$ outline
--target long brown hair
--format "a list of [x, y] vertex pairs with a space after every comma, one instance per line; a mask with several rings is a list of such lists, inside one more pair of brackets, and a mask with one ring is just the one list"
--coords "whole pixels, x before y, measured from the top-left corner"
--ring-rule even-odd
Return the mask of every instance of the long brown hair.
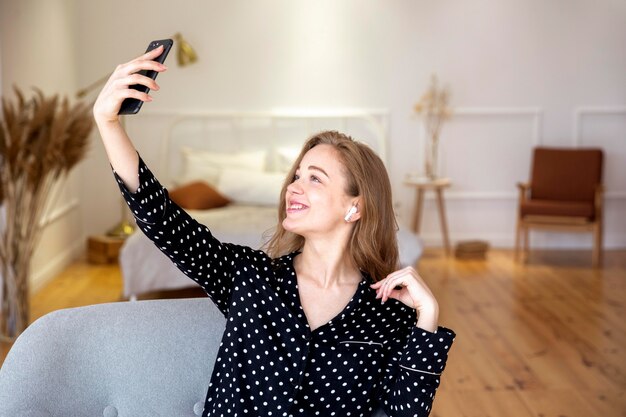
[[271, 257], [278, 257], [303, 249], [304, 237], [283, 229], [282, 223], [286, 216], [286, 204], [285, 197], [288, 185], [292, 182], [296, 172], [305, 154], [314, 147], [321, 144], [331, 145], [337, 150], [343, 166], [347, 181], [346, 193], [351, 196], [360, 198], [358, 207], [361, 217], [355, 224], [349, 244], [349, 252], [356, 266], [371, 277], [375, 281], [381, 280], [398, 267], [397, 224], [393, 210], [391, 187], [387, 172], [382, 161], [369, 146], [337, 131], [323, 131], [313, 136], [306, 142], [288, 174], [282, 188], [278, 214], [278, 223], [274, 233], [264, 247]]

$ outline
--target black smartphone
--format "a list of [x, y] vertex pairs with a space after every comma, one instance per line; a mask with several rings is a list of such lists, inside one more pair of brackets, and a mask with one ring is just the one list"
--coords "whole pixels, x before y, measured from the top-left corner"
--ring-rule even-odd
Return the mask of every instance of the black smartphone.
[[[146, 53], [162, 45], [164, 46], [162, 53], [157, 57], [154, 60], [162, 64], [165, 60], [173, 44], [173, 39], [165, 39], [163, 40], [157, 40], [151, 41], [146, 51]], [[138, 113], [143, 103], [143, 101], [133, 98], [126, 98], [122, 103], [118, 114], [134, 114]], [[138, 73], [154, 79], [156, 79], [158, 72], [153, 70], [140, 70]], [[136, 84], [129, 87], [145, 93], [148, 93], [150, 89], [144, 85]]]

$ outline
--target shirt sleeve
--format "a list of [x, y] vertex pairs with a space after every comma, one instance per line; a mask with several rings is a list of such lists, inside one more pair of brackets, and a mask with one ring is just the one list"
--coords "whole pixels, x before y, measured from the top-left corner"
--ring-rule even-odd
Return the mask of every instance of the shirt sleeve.
[[427, 417], [430, 413], [436, 390], [440, 383], [440, 378], [446, 364], [448, 353], [456, 335], [452, 330], [441, 326], [434, 332], [430, 332], [413, 325], [404, 347], [391, 343], [388, 347], [390, 351], [387, 356], [389, 360], [384, 375], [378, 401], [389, 417]]
[[194, 219], [170, 199], [167, 189], [161, 185], [140, 157], [138, 166], [139, 188], [133, 193], [127, 189], [121, 177], [113, 170], [114, 175], [123, 196], [135, 218], [137, 225], [148, 238], [187, 276], [195, 281], [201, 286], [223, 314], [227, 317], [232, 293], [235, 259], [241, 257], [247, 248], [232, 244], [220, 242], [213, 236], [208, 228]]

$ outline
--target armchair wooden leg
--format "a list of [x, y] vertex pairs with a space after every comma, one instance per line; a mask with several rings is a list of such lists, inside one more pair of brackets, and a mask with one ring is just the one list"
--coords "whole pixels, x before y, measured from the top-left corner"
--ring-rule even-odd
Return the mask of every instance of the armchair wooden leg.
[[523, 257], [523, 262], [527, 262], [529, 257], [529, 227], [525, 226], [523, 229], [524, 242]]
[[514, 259], [517, 263], [519, 260], [520, 238], [521, 236], [521, 221], [518, 217], [516, 228], [515, 240], [514, 255]]
[[596, 268], [600, 267], [602, 263], [602, 227], [600, 223], [597, 223], [594, 228], [594, 242], [592, 258], [592, 267]]

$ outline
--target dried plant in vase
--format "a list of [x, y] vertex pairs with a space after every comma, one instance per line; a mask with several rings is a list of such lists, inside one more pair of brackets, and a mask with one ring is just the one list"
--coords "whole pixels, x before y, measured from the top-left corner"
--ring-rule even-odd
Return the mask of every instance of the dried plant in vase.
[[415, 112], [421, 115], [423, 120], [423, 125], [426, 136], [425, 162], [424, 164], [426, 177], [434, 181], [438, 176], [438, 150], [440, 134], [443, 122], [452, 115], [452, 111], [448, 106], [450, 95], [449, 86], [440, 89], [436, 75], [431, 76], [431, 85], [414, 107]]
[[34, 250], [42, 234], [42, 218], [49, 205], [52, 186], [67, 176], [70, 171], [86, 154], [89, 134], [92, 128], [91, 108], [81, 102], [70, 107], [67, 97], [60, 101], [58, 95], [47, 97], [38, 89], [28, 101], [19, 89], [15, 88], [16, 101], [12, 102], [2, 97], [2, 118], [0, 122], [0, 279], [0, 339], [13, 341], [29, 325], [29, 284], [30, 264]]

